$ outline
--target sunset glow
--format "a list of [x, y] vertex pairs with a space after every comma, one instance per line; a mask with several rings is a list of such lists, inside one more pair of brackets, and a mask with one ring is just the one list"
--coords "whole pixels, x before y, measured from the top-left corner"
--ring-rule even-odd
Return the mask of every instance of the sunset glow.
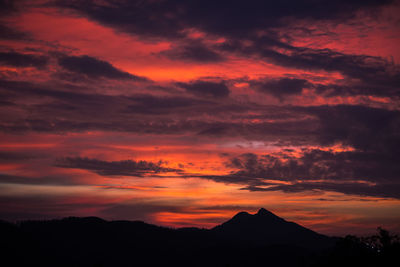
[[210, 228], [225, 221], [241, 210], [254, 212], [263, 207], [286, 219], [322, 233], [335, 235], [372, 233], [378, 225], [400, 233], [400, 34], [400, 1], [339, 1], [336, 6], [329, 5], [310, 11], [306, 1], [289, 1], [285, 9], [279, 4], [269, 6], [268, 1], [215, 4], [210, 1], [1, 1], [0, 23], [0, 219], [15, 221], [29, 219], [47, 219], [71, 216], [96, 216], [112, 220], [139, 220], [171, 227], [192, 226]]

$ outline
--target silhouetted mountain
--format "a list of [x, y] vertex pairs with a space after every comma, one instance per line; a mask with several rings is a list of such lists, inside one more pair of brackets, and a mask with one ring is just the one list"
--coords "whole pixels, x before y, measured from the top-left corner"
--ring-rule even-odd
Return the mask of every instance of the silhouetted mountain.
[[252, 215], [246, 212], [241, 212], [237, 214], [231, 219], [224, 223], [213, 228], [212, 231], [231, 239], [237, 239], [254, 243], [255, 242], [262, 244], [289, 244], [309, 248], [319, 248], [332, 246], [334, 242], [331, 238], [317, 233], [293, 222], [289, 222], [279, 217], [263, 208], [261, 208], [256, 214]]
[[[353, 239], [336, 239], [321, 235], [292, 222], [288, 222], [264, 209], [260, 209], [258, 213], [253, 215], [242, 211], [226, 222], [210, 230], [194, 228], [186, 228], [174, 229], [152, 225], [139, 221], [107, 221], [94, 217], [79, 218], [73, 217], [60, 220], [40, 221], [26, 221], [16, 224], [0, 221], [0, 246], [2, 266], [292, 266], [332, 266], [333, 261], [339, 266], [346, 266], [348, 255], [359, 255], [363, 258], [364, 266], [374, 266], [380, 259], [376, 251]], [[397, 255], [399, 244], [384, 250], [390, 255]], [[332, 248], [333, 242], [338, 240], [339, 247]], [[358, 258], [354, 258], [352, 262], [357, 262]]]

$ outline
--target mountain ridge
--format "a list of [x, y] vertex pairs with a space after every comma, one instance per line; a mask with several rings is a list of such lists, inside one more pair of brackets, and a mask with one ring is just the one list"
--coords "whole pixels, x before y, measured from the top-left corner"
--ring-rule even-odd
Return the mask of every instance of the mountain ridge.
[[219, 235], [231, 239], [237, 239], [251, 243], [272, 244], [290, 244], [308, 248], [323, 247], [329, 247], [332, 243], [331, 238], [304, 227], [296, 223], [287, 221], [282, 218], [263, 208], [261, 208], [256, 214], [250, 214], [246, 212], [239, 212], [229, 220], [211, 229]]
[[[20, 261], [16, 266], [133, 266], [128, 264], [134, 262], [138, 264], [134, 266], [228, 266], [259, 266], [259, 262], [267, 255], [270, 263], [277, 264], [281, 266], [296, 266], [298, 260], [317, 251], [321, 251], [333, 244], [333, 239], [319, 234], [283, 219], [264, 209], [260, 209], [256, 214], [250, 214], [246, 212], [239, 212], [229, 220], [211, 229], [192, 228], [170, 228], [147, 223], [142, 221], [109, 221], [96, 217], [69, 217], [57, 220], [39, 221], [24, 221], [16, 224], [0, 222], [0, 235], [4, 239], [0, 243], [0, 249], [13, 259]], [[286, 238], [287, 234], [291, 235], [296, 234], [298, 238]], [[282, 232], [281, 229], [294, 229], [297, 231]], [[287, 253], [291, 254], [291, 258], [284, 258]], [[271, 231], [278, 234], [271, 236]], [[21, 252], [26, 257], [20, 257]]]
[[114, 220], [108, 221], [101, 218], [92, 216], [88, 217], [69, 217], [44, 221], [37, 221], [33, 220], [23, 221], [19, 223], [20, 227], [29, 231], [36, 231], [36, 227], [53, 227], [57, 229], [65, 227], [68, 228], [76, 228], [81, 231], [87, 227], [94, 229], [101, 229], [104, 231], [118, 231], [112, 228], [122, 228], [128, 233], [134, 233], [142, 231], [157, 235], [159, 231], [166, 232], [177, 232], [189, 234], [196, 233], [201, 233], [208, 238], [216, 238], [225, 240], [246, 242], [250, 244], [267, 245], [281, 244], [282, 245], [294, 245], [310, 249], [330, 247], [333, 243], [332, 238], [304, 227], [294, 222], [287, 221], [264, 208], [260, 208], [257, 213], [253, 214], [243, 211], [237, 213], [230, 219], [210, 229], [193, 227], [172, 228], [153, 224], [138, 220], [133, 221], [125, 220]]

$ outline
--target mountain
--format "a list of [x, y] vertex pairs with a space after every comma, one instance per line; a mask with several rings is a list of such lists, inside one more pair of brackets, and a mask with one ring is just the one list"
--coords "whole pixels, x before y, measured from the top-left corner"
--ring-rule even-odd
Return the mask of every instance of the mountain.
[[[0, 263], [9, 261], [14, 263], [6, 266], [278, 266], [304, 266], [304, 261], [318, 249], [326, 248], [333, 244], [333, 239], [316, 233], [297, 224], [285, 220], [264, 209], [260, 209], [256, 214], [252, 215], [246, 212], [240, 212], [231, 219], [212, 229], [185, 228], [175, 229], [157, 226], [138, 221], [108, 221], [94, 217], [78, 218], [72, 217], [59, 220], [41, 221], [27, 221], [16, 224], [0, 222], [0, 235], [2, 239], [0, 243], [0, 250], [4, 256], [0, 259]], [[265, 259], [269, 260], [264, 264]]]
[[331, 238], [317, 233], [311, 230], [301, 226], [293, 222], [289, 222], [277, 216], [271, 212], [263, 208], [261, 208], [257, 213], [253, 215], [246, 212], [240, 212], [231, 219], [222, 224], [215, 227], [212, 231], [223, 237], [224, 237], [234, 240], [246, 241], [250, 243], [269, 244], [289, 244], [309, 248], [319, 248], [332, 246], [334, 242]]

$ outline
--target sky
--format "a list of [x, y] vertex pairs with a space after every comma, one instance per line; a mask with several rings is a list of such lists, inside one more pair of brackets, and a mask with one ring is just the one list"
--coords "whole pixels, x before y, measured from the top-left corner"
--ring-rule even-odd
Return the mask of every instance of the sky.
[[336, 235], [373, 233], [378, 226], [400, 233], [400, 2], [383, 0], [335, 1], [283, 0], [279, 1], [139, 0], [14, 1], [0, 0], [0, 218], [9, 221], [62, 218], [69, 216], [96, 216], [111, 220], [139, 220], [170, 227], [192, 226], [210, 228], [225, 221], [240, 211], [254, 212], [263, 207], [283, 218], [324, 234]]

